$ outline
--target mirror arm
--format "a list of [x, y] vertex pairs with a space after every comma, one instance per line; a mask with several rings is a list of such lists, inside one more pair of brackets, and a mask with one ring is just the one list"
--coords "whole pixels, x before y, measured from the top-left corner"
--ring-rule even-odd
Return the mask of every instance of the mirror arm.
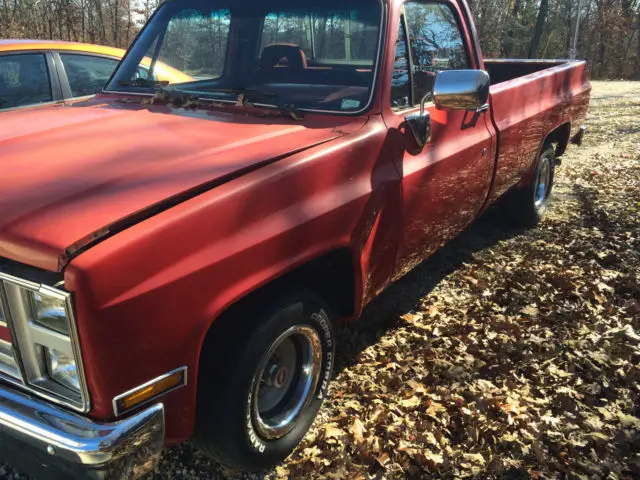
[[426, 102], [431, 100], [433, 96], [433, 95], [432, 91], [428, 91], [422, 98], [420, 102], [420, 114], [423, 115], [425, 111], [425, 106]]

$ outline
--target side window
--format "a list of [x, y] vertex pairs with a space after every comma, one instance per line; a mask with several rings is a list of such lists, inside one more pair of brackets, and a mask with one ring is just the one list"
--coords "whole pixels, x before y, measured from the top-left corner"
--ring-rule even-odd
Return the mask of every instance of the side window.
[[470, 68], [469, 59], [455, 14], [448, 5], [441, 3], [427, 3], [411, 1], [405, 4], [405, 12], [407, 20], [413, 65], [414, 95], [414, 103], [418, 103], [424, 95], [432, 90], [435, 75], [439, 70], [462, 69]]
[[411, 105], [411, 96], [410, 85], [408, 48], [405, 31], [402, 21], [399, 27], [396, 45], [391, 85], [391, 105], [395, 108], [405, 108]]
[[107, 81], [118, 64], [118, 60], [95, 56], [75, 54], [67, 54], [61, 53], [60, 57], [66, 73], [71, 91], [73, 97], [80, 97], [94, 94], [98, 91], [103, 88]]
[[44, 54], [16, 54], [0, 56], [0, 109], [4, 109], [37, 104], [53, 101], [49, 74]]

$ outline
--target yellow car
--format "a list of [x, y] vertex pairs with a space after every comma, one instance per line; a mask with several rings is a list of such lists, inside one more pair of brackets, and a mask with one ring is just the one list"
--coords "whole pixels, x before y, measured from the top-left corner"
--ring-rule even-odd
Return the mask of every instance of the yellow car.
[[[0, 112], [10, 109], [33, 107], [70, 102], [89, 97], [102, 88], [125, 53], [125, 50], [111, 47], [81, 43], [46, 40], [0, 40]], [[191, 81], [192, 77], [158, 61], [154, 69], [154, 79], [167, 81], [173, 83]], [[140, 66], [139, 76], [147, 79], [150, 60], [145, 59]]]

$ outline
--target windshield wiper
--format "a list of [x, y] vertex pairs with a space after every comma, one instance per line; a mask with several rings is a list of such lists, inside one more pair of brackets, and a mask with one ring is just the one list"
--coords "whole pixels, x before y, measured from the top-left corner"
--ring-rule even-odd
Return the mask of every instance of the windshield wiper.
[[[248, 95], [254, 95], [277, 96], [276, 92], [248, 89], [232, 89], [212, 88], [210, 89], [200, 89], [200, 91], [207, 92], [211, 91], [236, 94], [236, 106], [244, 106], [260, 108], [266, 108], [297, 121], [302, 120], [304, 113], [292, 104], [277, 105], [279, 104], [254, 104], [249, 100]], [[185, 90], [181, 90], [173, 88], [165, 88], [159, 86], [152, 98], [144, 100], [143, 103], [151, 104], [160, 103], [169, 104], [173, 106], [187, 108], [197, 108], [202, 106], [201, 99], [197, 96], [197, 91]], [[206, 100], [216, 103], [216, 99], [210, 98]]]
[[268, 97], [273, 98], [279, 96], [275, 91], [240, 87], [232, 88], [202, 87], [193, 90], [211, 93], [224, 93], [236, 96], [236, 106], [254, 106], [260, 108], [268, 108], [274, 110], [278, 113], [291, 118], [297, 121], [301, 120], [303, 116], [303, 112], [298, 109], [292, 104], [286, 104], [282, 105], [276, 104], [256, 104], [250, 100], [250, 97]]
[[201, 88], [194, 88], [194, 90], [198, 91], [214, 93], [223, 93], [236, 95], [238, 103], [240, 103], [242, 99], [248, 99], [249, 96], [276, 97], [279, 95], [275, 92], [266, 90], [256, 89], [248, 89], [240, 87], [232, 88], [203, 87]]
[[257, 107], [262, 107], [272, 109], [278, 113], [282, 115], [286, 116], [296, 121], [301, 120], [304, 116], [304, 112], [296, 107], [295, 105], [291, 104], [277, 105], [273, 105], [261, 104]]
[[116, 83], [121, 86], [146, 87], [152, 88], [165, 86], [169, 85], [169, 81], [163, 80], [152, 80], [141, 78], [133, 80], [121, 80]]

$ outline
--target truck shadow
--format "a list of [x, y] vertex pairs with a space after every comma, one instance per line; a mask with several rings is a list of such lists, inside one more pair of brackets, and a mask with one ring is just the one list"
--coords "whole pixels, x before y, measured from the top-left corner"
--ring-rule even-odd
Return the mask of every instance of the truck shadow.
[[458, 236], [405, 276], [390, 286], [367, 306], [358, 320], [342, 324], [338, 328], [338, 337], [334, 377], [338, 375], [345, 369], [358, 363], [359, 353], [378, 342], [382, 336], [404, 325], [402, 316], [419, 308], [420, 299], [429, 294], [445, 277], [473, 259], [473, 254], [496, 244], [501, 241], [510, 239], [522, 234], [525, 230], [511, 226], [505, 221], [498, 207], [493, 207]]

